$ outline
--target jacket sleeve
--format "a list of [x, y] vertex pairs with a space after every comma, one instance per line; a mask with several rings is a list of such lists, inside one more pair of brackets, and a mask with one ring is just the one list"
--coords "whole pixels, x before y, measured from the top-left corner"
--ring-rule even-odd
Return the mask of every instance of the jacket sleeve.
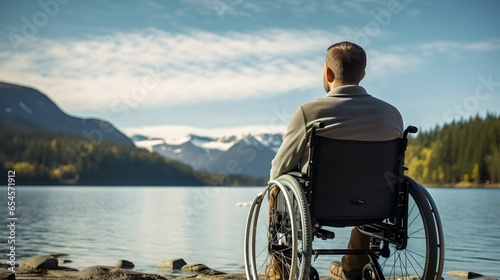
[[301, 106], [295, 112], [288, 127], [282, 143], [275, 157], [272, 161], [270, 175], [270, 179], [276, 179], [281, 175], [291, 171], [300, 169], [299, 164], [301, 159], [303, 154], [307, 148], [307, 138], [306, 121]]

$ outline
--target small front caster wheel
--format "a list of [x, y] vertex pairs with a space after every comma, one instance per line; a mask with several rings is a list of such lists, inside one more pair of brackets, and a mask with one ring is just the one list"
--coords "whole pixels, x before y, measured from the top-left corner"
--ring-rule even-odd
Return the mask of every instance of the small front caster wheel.
[[314, 267], [311, 266], [310, 269], [310, 278], [308, 279], [313, 280], [319, 280], [320, 278], [320, 277], [317, 271]]
[[363, 280], [378, 280], [378, 278], [376, 276], [376, 272], [372, 265], [372, 264], [368, 263], [370, 264], [366, 264], [363, 268], [362, 273]]

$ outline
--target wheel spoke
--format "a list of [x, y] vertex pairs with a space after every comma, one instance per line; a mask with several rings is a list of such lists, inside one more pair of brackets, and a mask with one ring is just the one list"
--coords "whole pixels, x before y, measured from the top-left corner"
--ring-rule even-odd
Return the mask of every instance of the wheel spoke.
[[408, 205], [407, 235], [408, 239], [406, 248], [402, 250], [398, 250], [395, 244], [389, 244], [390, 255], [387, 259], [380, 258], [381, 267], [387, 279], [399, 278], [404, 279], [410, 279], [416, 275], [422, 279], [424, 277], [430, 279], [435, 275], [437, 252], [438, 245], [432, 211], [426, 198], [416, 185], [410, 184], [410, 190]]
[[273, 203], [271, 208], [268, 206], [257, 207], [256, 213], [251, 213], [255, 218], [256, 223], [255, 228], [255, 238], [250, 240], [244, 239], [248, 243], [252, 246], [244, 245], [251, 250], [250, 257], [253, 261], [260, 271], [248, 273], [248, 269], [246, 266], [248, 278], [253, 280], [257, 280], [259, 275], [268, 277], [274, 274], [284, 280], [289, 280], [294, 274], [294, 280], [304, 279], [309, 277], [310, 250], [310, 229], [309, 210], [301, 186], [290, 176], [286, 175], [279, 178], [274, 185], [268, 185], [266, 192], [270, 189], [275, 188], [270, 195], [269, 203]]

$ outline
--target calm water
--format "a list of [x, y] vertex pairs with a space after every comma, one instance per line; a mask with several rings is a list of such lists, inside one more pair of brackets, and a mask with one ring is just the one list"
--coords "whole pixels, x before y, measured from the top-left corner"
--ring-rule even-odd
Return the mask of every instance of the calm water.
[[[18, 187], [16, 197], [18, 219], [16, 231], [16, 255], [18, 260], [38, 254], [67, 253], [73, 262], [68, 265], [79, 269], [94, 265], [115, 265], [120, 258], [134, 262], [138, 271], [166, 274], [155, 267], [158, 261], [181, 257], [188, 262], [202, 262], [213, 268], [231, 272], [243, 272], [243, 240], [245, 223], [248, 207], [236, 207], [237, 202], [250, 202], [262, 188], [168, 188], [48, 187]], [[500, 190], [482, 189], [429, 189], [439, 208], [445, 229], [446, 241], [446, 255], [445, 271], [456, 270], [469, 270], [482, 273], [491, 277], [500, 277]], [[345, 247], [349, 229], [339, 229], [337, 237], [329, 247]], [[329, 263], [334, 257], [322, 256], [313, 264], [321, 274], [325, 274]], [[2, 223], [6, 224], [7, 206], [6, 195], [2, 194], [0, 204]], [[1, 231], [1, 254], [5, 257], [7, 246], [5, 224]], [[452, 278], [444, 274], [445, 279]]]

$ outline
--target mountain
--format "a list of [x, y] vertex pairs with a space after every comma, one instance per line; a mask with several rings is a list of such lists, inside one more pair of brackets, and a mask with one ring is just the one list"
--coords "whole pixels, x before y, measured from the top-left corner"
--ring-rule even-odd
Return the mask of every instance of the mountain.
[[62, 111], [57, 105], [44, 94], [33, 88], [0, 82], [0, 123], [28, 131], [43, 131], [60, 134], [81, 137], [93, 143], [103, 141], [107, 141], [118, 144], [124, 144], [132, 146], [133, 142], [129, 138], [108, 122], [102, 120], [90, 118], [84, 119], [71, 116]]
[[[268, 177], [271, 166], [271, 162], [276, 153], [275, 149], [267, 143], [263, 141], [261, 135], [254, 136], [250, 135], [247, 135], [237, 142], [226, 151], [220, 154], [216, 159], [209, 163], [207, 169], [211, 172], [225, 174], [241, 174], [259, 177]], [[280, 138], [280, 135], [276, 135], [275, 138]]]
[[233, 144], [231, 138], [222, 138], [220, 139], [195, 135], [192, 134], [182, 139], [178, 139], [174, 141], [170, 140], [169, 143], [164, 142], [161, 144], [153, 146], [152, 151], [157, 153], [165, 157], [180, 161], [189, 165], [197, 170], [210, 171], [207, 167], [207, 164], [217, 158], [229, 146]]
[[[270, 135], [221, 137], [215, 138], [191, 134], [184, 138], [174, 141], [140, 135], [135, 135], [130, 139], [106, 121], [95, 119], [84, 119], [71, 116], [62, 111], [57, 105], [44, 94], [34, 88], [0, 82], [0, 152], [0, 178], [6, 180], [7, 170], [16, 170], [16, 183], [23, 185], [98, 185], [139, 186], [152, 185], [173, 186], [216, 185], [263, 185], [268, 172], [270, 159], [274, 153], [273, 139]], [[136, 147], [133, 142], [141, 143]], [[211, 174], [215, 170], [220, 174]], [[138, 148], [143, 147], [148, 150]]]
[[[179, 162], [170, 160], [135, 146], [131, 140], [108, 122], [97, 119], [84, 119], [71, 116], [64, 112], [44, 94], [32, 88], [0, 82], [0, 178], [6, 182], [7, 170], [15, 170], [16, 178], [16, 185], [108, 185], [127, 186], [166, 185], [183, 186], [204, 185], [208, 184], [207, 180], [213, 180], [209, 175], [197, 173], [189, 166]], [[139, 140], [148, 139], [143, 136], [134, 139]]]
[[136, 145], [140, 147], [146, 148], [163, 156], [172, 159], [177, 160], [189, 165], [197, 170], [226, 175], [235, 174], [239, 174], [262, 178], [268, 177], [271, 165], [271, 161], [274, 157], [283, 139], [283, 134], [260, 133], [258, 134], [235, 135], [223, 137], [209, 137], [191, 134], [179, 139], [171, 140], [143, 138], [146, 136], [140, 135], [136, 135], [132, 137]]

